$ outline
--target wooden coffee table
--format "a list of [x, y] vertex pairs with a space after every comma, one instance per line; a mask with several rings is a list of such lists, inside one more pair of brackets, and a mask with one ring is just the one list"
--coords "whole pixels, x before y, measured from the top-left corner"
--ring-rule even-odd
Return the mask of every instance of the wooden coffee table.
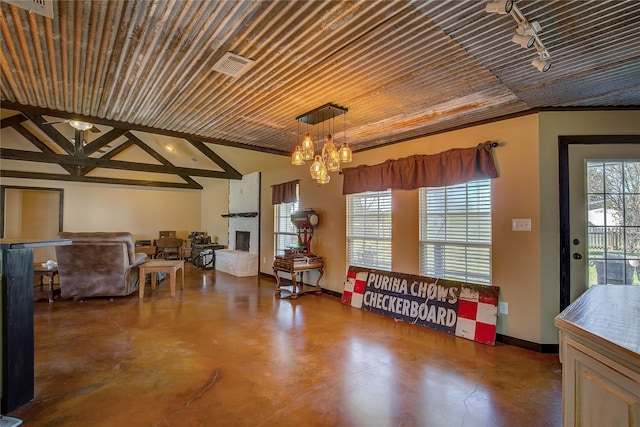
[[152, 260], [142, 264], [139, 268], [139, 298], [144, 299], [145, 279], [146, 273], [151, 273], [151, 282], [152, 290], [155, 290], [156, 286], [156, 272], [165, 272], [169, 277], [170, 282], [171, 296], [175, 297], [176, 274], [178, 270], [181, 270], [181, 289], [184, 289], [184, 260]]

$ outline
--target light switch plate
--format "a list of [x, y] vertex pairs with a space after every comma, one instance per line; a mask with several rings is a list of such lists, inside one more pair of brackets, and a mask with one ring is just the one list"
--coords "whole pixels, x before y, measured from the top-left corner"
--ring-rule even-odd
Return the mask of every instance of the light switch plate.
[[498, 309], [498, 313], [501, 314], [508, 314], [508, 303], [506, 302], [499, 302]]
[[512, 219], [512, 231], [531, 231], [531, 219]]

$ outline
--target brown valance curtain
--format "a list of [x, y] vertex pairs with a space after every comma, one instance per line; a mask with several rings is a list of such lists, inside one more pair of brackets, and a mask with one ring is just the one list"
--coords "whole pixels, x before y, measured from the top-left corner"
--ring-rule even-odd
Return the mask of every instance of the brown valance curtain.
[[372, 191], [382, 191], [390, 188], [395, 189], [411, 190], [423, 187], [438, 187], [458, 184], [474, 180], [498, 177], [491, 150], [493, 144], [488, 140], [474, 148], [454, 149], [432, 155], [415, 155], [395, 160], [388, 160], [383, 163], [371, 166], [363, 165], [357, 167], [344, 169], [343, 195]]
[[288, 182], [284, 183], [275, 185], [272, 186], [272, 204], [289, 203], [296, 201], [297, 199], [296, 187], [299, 181], [300, 180], [295, 180]]

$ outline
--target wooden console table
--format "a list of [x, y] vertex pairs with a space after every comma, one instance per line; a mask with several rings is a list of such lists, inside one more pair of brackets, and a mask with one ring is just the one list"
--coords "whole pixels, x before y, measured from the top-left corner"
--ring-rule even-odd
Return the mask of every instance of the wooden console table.
[[[324, 273], [324, 262], [322, 257], [314, 256], [305, 257], [305, 259], [298, 258], [294, 259], [281, 256], [277, 256], [274, 261], [273, 268], [274, 275], [277, 283], [276, 293], [282, 298], [290, 297], [294, 299], [305, 293], [313, 292], [317, 294], [321, 294], [322, 290], [319, 283]], [[308, 285], [303, 282], [303, 272], [319, 271], [319, 275], [313, 285]], [[285, 272], [291, 274], [291, 285], [282, 284], [279, 272]], [[282, 291], [289, 293], [283, 296]], [[297, 280], [298, 273], [300, 276], [300, 281]]]

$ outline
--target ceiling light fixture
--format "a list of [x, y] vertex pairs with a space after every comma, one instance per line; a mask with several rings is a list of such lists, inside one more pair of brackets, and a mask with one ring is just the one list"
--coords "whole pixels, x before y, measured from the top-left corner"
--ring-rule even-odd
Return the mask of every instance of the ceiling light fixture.
[[69, 125], [78, 130], [85, 131], [90, 129], [94, 126], [90, 123], [76, 120], [69, 120]]
[[531, 62], [533, 66], [537, 68], [539, 72], [544, 72], [548, 71], [552, 64], [547, 60], [550, 56], [548, 52], [545, 48], [541, 49], [539, 48], [537, 49], [539, 57], [535, 59]]
[[500, 1], [492, 1], [486, 4], [485, 9], [487, 13], [510, 14], [517, 23], [516, 34], [512, 37], [512, 41], [525, 48], [535, 47], [539, 57], [533, 60], [532, 64], [538, 71], [545, 72], [549, 70], [551, 66], [549, 53], [538, 35], [542, 28], [538, 21], [528, 21], [520, 9], [516, 5], [514, 0], [502, 0]]
[[513, 6], [513, 0], [503, 0], [499, 1], [492, 1], [486, 4], [486, 13], [492, 13], [505, 14], [510, 13]]
[[524, 48], [529, 48], [533, 46], [535, 42], [535, 38], [533, 36], [529, 36], [525, 35], [516, 34], [512, 37], [512, 41], [517, 44]]
[[[297, 117], [298, 127], [298, 141], [300, 141], [300, 123], [306, 123], [306, 130], [302, 142], [296, 146], [291, 158], [291, 163], [295, 165], [304, 165], [306, 160], [313, 160], [310, 170], [311, 177], [321, 184], [330, 182], [329, 172], [336, 172], [340, 170], [340, 163], [352, 161], [352, 152], [346, 140], [346, 114], [348, 109], [332, 104], [327, 104]], [[343, 130], [343, 140], [340, 149], [336, 147], [332, 134], [335, 135], [335, 116], [344, 115]], [[322, 150], [318, 151], [309, 131], [309, 126], [317, 125], [316, 132], [318, 139], [318, 150], [321, 142], [320, 135], [325, 136], [325, 123], [326, 125], [327, 135], [323, 142]]]

